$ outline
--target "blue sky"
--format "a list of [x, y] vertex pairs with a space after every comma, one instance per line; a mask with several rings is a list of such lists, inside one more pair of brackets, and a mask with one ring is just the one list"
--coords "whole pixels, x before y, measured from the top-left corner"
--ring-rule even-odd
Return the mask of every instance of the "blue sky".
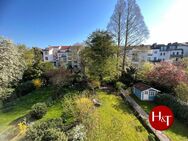
[[[89, 34], [97, 29], [105, 29], [113, 12], [116, 0], [0, 0], [0, 35], [13, 40], [16, 43], [21, 43], [25, 44], [30, 47], [35, 46], [43, 48], [49, 45], [69, 45], [86, 40]], [[139, 4], [146, 22], [151, 32], [151, 38], [147, 41], [148, 43], [160, 41], [159, 34], [156, 38], [155, 30], [160, 31], [158, 30], [164, 31], [163, 26], [162, 28], [161, 24], [164, 20], [166, 13], [168, 17], [169, 10], [173, 9], [173, 5], [178, 1], [187, 1], [185, 0], [137, 0], [138, 5]], [[167, 40], [162, 41], [167, 43]]]

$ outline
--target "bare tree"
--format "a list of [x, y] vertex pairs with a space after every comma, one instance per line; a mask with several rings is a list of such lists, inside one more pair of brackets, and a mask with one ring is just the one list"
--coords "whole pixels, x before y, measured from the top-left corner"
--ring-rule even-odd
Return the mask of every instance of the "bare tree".
[[107, 27], [107, 29], [112, 35], [117, 43], [118, 49], [119, 49], [117, 53], [117, 67], [119, 67], [119, 63], [118, 65], [119, 59], [119, 53], [121, 44], [123, 40], [123, 36], [125, 29], [125, 18], [126, 12], [125, 14], [126, 7], [125, 0], [118, 0], [113, 13], [111, 17], [110, 21]]
[[124, 36], [125, 40], [125, 44], [123, 54], [122, 71], [126, 70], [125, 69], [125, 63], [126, 53], [126, 49], [128, 46], [137, 45], [141, 44], [141, 43], [149, 37], [149, 32], [147, 27], [144, 21], [144, 19], [142, 15], [139, 7], [136, 2], [136, 0], [126, 0], [126, 11], [125, 28], [125, 32]]

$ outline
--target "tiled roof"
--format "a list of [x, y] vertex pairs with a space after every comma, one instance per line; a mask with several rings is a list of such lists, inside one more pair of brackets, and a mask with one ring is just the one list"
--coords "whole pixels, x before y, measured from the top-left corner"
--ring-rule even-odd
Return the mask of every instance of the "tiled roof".
[[143, 83], [137, 83], [133, 86], [136, 88], [142, 91], [146, 90], [150, 88], [152, 88], [152, 87]]
[[61, 46], [60, 50], [65, 50], [70, 49], [71, 46]]

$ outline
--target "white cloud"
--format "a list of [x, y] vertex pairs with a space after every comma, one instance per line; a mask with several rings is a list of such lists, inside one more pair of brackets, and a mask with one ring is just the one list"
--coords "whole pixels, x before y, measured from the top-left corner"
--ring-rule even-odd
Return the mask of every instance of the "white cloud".
[[171, 7], [169, 8], [162, 18], [162, 21], [157, 22], [160, 24], [154, 26], [150, 28], [150, 39], [146, 42], [149, 43], [156, 43], [154, 42], [160, 43], [179, 42], [188, 42], [188, 4], [188, 0], [175, 0]]

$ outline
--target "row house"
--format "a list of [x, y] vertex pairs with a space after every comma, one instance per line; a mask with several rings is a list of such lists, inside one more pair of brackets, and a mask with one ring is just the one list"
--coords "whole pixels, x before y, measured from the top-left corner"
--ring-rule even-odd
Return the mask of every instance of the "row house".
[[155, 44], [148, 46], [150, 45], [145, 45], [130, 47], [127, 48], [127, 56], [132, 63], [134, 65], [140, 64], [143, 62], [148, 61], [153, 62], [170, 61], [177, 61], [183, 58], [184, 57], [188, 57], [188, 43], [170, 43], [166, 45], [162, 44]]
[[83, 47], [79, 46], [50, 46], [47, 48], [43, 49], [43, 61], [46, 62], [51, 62], [57, 67], [64, 66], [65, 68], [69, 66], [76, 67], [80, 67], [80, 59], [79, 55], [80, 51]]

